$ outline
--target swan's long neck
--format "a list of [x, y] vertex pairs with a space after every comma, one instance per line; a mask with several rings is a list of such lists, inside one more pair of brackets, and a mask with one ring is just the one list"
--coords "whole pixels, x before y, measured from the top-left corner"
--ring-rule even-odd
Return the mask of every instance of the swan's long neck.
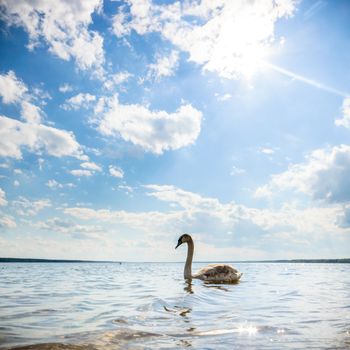
[[191, 279], [192, 277], [192, 264], [194, 249], [194, 245], [192, 239], [186, 243], [188, 244], [187, 256], [184, 271], [184, 278], [187, 279]]

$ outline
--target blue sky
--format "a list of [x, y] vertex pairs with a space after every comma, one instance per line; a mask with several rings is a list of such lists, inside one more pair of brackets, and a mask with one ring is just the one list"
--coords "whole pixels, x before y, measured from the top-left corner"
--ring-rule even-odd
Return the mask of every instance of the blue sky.
[[187, 231], [196, 239], [196, 260], [229, 260], [350, 257], [350, 5], [348, 1], [239, 1], [223, 0], [174, 2], [137, 0], [121, 1], [78, 0], [70, 3], [39, 0], [34, 2], [2, 0], [1, 4], [0, 59], [0, 256], [141, 261], [175, 261], [184, 259], [185, 250], [178, 252], [173, 249], [179, 235]]

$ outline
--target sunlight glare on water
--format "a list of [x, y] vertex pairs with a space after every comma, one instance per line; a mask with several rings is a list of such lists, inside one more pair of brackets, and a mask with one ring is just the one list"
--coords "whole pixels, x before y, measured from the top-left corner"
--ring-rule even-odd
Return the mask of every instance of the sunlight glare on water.
[[[85, 350], [148, 349], [176, 349], [188, 347], [197, 349], [349, 349], [350, 342], [350, 264], [309, 264], [243, 263], [234, 265], [245, 274], [240, 283], [233, 285], [211, 285], [195, 279], [189, 285], [182, 278], [183, 264], [175, 263], [124, 263], [120, 265], [113, 263], [2, 263], [0, 267], [0, 349], [21, 348], [32, 344], [36, 350], [57, 349]], [[195, 263], [194, 270], [200, 269], [204, 264]]]

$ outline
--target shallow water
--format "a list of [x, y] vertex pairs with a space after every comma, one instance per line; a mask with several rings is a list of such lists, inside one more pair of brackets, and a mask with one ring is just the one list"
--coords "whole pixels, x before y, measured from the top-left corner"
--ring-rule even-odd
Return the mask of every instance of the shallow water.
[[[350, 264], [308, 264], [242, 263], [234, 265], [244, 274], [240, 283], [235, 285], [208, 285], [194, 279], [189, 285], [182, 278], [182, 264], [174, 263], [157, 264], [112, 263], [1, 263], [0, 268], [0, 348], [43, 349], [99, 350], [106, 349], [179, 349], [183, 348], [210, 349], [350, 349]], [[204, 264], [194, 264], [194, 270], [199, 269]]]

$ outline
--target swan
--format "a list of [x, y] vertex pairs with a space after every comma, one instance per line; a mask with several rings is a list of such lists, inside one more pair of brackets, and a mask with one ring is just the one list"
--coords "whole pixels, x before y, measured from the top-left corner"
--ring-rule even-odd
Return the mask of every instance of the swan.
[[190, 279], [194, 278], [196, 279], [200, 279], [206, 282], [217, 283], [237, 283], [243, 274], [237, 270], [230, 265], [222, 264], [211, 264], [199, 270], [196, 274], [192, 275], [192, 262], [194, 250], [194, 244], [191, 236], [187, 234], [181, 235], [175, 248], [175, 249], [179, 247], [182, 243], [187, 243], [188, 247], [187, 253], [187, 257], [184, 269], [184, 279]]

